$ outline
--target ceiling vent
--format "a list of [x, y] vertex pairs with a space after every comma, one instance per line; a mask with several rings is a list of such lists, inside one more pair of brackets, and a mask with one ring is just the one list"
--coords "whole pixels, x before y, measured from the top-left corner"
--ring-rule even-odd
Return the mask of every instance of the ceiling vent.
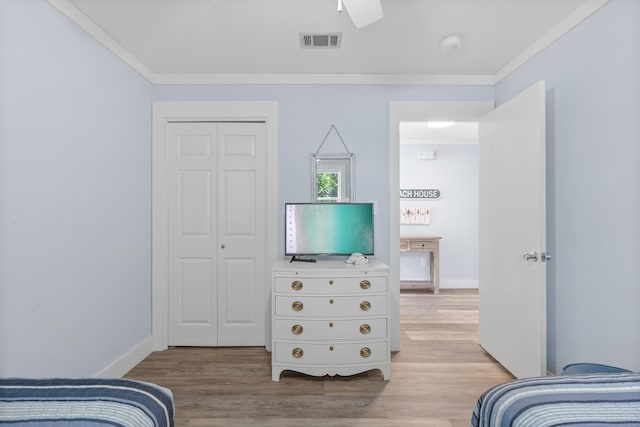
[[342, 33], [299, 33], [300, 43], [301, 48], [340, 48], [341, 45]]

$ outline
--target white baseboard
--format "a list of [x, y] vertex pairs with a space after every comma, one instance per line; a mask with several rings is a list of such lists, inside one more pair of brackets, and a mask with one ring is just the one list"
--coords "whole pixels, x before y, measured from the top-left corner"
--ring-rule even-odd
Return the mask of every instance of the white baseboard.
[[134, 367], [138, 364], [150, 354], [153, 352], [153, 338], [150, 336], [142, 341], [128, 352], [96, 374], [96, 377], [109, 378], [119, 378], [123, 376]]
[[[467, 280], [445, 279], [441, 279], [440, 284], [440, 289], [479, 289], [479, 280]], [[414, 280], [401, 280], [401, 288], [415, 288], [423, 286], [433, 287], [433, 282]]]
[[440, 279], [440, 289], [475, 289], [479, 288], [479, 280], [467, 280], [445, 279]]

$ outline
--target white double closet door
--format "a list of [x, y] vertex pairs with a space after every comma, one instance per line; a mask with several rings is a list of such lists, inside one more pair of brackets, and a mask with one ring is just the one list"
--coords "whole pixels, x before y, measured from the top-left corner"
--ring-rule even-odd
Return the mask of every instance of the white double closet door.
[[167, 124], [166, 154], [168, 219], [169, 323], [168, 345], [173, 346], [259, 346], [265, 345], [266, 276], [265, 271], [266, 256], [265, 217], [266, 170], [265, 123], [247, 123], [173, 122]]

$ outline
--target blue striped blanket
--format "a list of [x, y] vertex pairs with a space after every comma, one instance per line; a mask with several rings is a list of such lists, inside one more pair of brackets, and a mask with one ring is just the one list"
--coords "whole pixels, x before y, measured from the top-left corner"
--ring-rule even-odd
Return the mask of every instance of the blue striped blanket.
[[36, 379], [10, 378], [0, 380], [0, 425], [39, 427], [105, 426], [138, 427], [173, 427], [174, 410], [172, 392], [154, 384], [125, 379]]
[[481, 395], [474, 410], [471, 422], [471, 427], [507, 427], [596, 426], [618, 425], [629, 426], [640, 426], [640, 373], [623, 373], [621, 374], [600, 374], [549, 376], [515, 380], [492, 387]]

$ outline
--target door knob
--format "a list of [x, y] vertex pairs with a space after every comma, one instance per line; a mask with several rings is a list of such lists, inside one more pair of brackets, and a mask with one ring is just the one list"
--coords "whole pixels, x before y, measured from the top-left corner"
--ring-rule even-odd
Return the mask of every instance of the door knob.
[[223, 245], [222, 243], [221, 248], [224, 249], [225, 247], [224, 243]]
[[523, 254], [523, 258], [526, 262], [527, 261], [537, 262], [538, 258], [538, 256], [537, 252], [526, 252]]

